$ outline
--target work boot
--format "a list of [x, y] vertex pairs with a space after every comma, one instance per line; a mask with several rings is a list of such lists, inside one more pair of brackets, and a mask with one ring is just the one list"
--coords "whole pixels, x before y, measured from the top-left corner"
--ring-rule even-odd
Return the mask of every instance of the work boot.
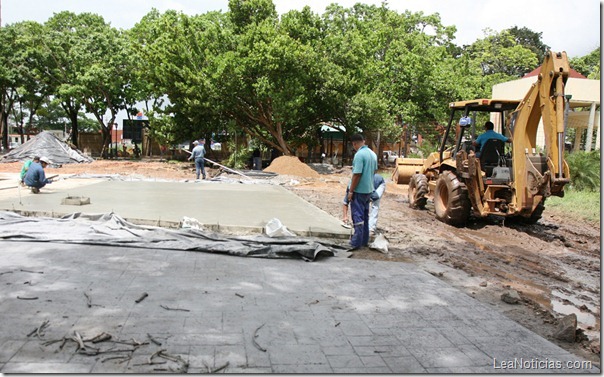
[[39, 188], [33, 187], [32, 186], [31, 191], [32, 193], [37, 194], [40, 192]]

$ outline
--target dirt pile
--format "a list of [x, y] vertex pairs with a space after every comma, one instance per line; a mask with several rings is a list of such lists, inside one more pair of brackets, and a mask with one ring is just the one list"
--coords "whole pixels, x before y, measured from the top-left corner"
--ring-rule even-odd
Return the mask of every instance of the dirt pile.
[[263, 170], [266, 172], [271, 172], [283, 175], [289, 175], [301, 177], [306, 178], [317, 178], [321, 176], [315, 171], [307, 165], [301, 162], [297, 157], [291, 156], [282, 156], [275, 159], [268, 167]]

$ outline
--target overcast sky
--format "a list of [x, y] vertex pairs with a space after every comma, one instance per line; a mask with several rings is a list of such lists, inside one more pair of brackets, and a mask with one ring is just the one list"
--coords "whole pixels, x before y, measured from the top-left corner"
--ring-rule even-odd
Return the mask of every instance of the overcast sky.
[[[515, 26], [528, 28], [535, 32], [541, 32], [543, 42], [555, 51], [567, 51], [569, 57], [583, 56], [600, 46], [601, 29], [600, 22], [602, 7], [600, 1], [592, 0], [390, 0], [387, 7], [401, 12], [408, 10], [414, 12], [422, 11], [426, 14], [439, 13], [443, 24], [448, 26], [455, 25], [457, 29], [455, 44], [459, 45], [470, 44], [484, 36], [483, 29], [488, 28], [498, 31]], [[2, 25], [25, 20], [32, 20], [43, 23], [56, 12], [67, 10], [77, 13], [88, 12], [99, 14], [114, 27], [126, 29], [130, 28], [154, 7], [162, 12], [171, 9], [178, 10], [190, 15], [205, 13], [209, 11], [219, 10], [228, 11], [228, 0], [43, 0], [0, 0]], [[363, 1], [351, 0], [328, 1], [320, 0], [273, 0], [279, 14], [309, 5], [315, 13], [322, 14], [328, 4], [335, 2], [347, 8], [358, 2], [381, 5], [381, 0], [367, 0]]]

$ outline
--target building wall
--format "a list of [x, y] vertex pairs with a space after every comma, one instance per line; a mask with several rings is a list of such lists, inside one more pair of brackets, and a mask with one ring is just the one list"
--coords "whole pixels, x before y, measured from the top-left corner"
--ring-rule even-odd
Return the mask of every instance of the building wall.
[[[570, 101], [572, 109], [581, 106], [589, 107], [591, 103], [596, 103], [596, 106], [600, 107], [600, 81], [596, 80], [573, 78], [568, 78], [564, 94], [573, 95]], [[532, 85], [537, 82], [537, 77], [533, 76], [525, 78], [495, 85], [492, 89], [492, 98], [499, 99], [522, 100]], [[580, 112], [578, 113], [569, 115], [568, 127], [576, 129], [577, 133], [586, 132], [590, 120], [589, 116], [589, 112]], [[593, 124], [593, 128], [597, 134], [596, 139], [600, 141], [600, 111], [596, 111], [594, 115]], [[541, 121], [538, 129], [536, 142], [538, 146], [545, 147], [545, 137]], [[497, 131], [501, 132], [500, 118], [496, 117], [492, 119]], [[584, 124], [584, 128], [578, 126]], [[599, 148], [598, 142], [595, 148]]]

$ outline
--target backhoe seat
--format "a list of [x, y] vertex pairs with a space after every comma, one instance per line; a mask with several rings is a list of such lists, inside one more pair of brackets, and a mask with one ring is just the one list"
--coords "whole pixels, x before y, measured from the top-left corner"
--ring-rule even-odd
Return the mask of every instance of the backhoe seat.
[[491, 177], [493, 169], [499, 165], [500, 157], [504, 157], [504, 148], [505, 144], [502, 140], [496, 139], [490, 139], [485, 142], [485, 144], [481, 147], [479, 160], [480, 158], [481, 169], [486, 172], [486, 177]]

